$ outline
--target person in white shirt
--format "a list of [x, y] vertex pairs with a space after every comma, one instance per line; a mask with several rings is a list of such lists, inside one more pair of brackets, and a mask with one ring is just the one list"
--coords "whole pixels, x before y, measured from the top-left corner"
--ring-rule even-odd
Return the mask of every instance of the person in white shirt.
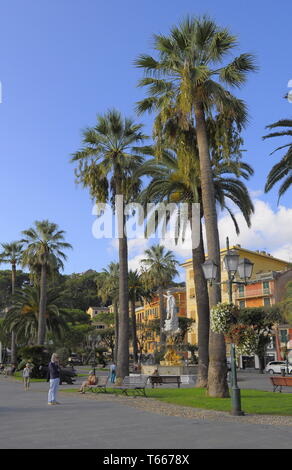
[[25, 391], [28, 391], [30, 384], [30, 376], [31, 372], [30, 365], [28, 362], [23, 370], [23, 379]]

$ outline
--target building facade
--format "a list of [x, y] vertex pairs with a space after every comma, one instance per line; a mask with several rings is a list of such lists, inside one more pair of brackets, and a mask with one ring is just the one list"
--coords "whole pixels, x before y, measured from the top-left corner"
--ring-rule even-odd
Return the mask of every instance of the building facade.
[[104, 322], [100, 321], [99, 323], [98, 319], [98, 315], [102, 313], [109, 313], [110, 311], [111, 310], [107, 307], [89, 307], [86, 312], [90, 317], [92, 321], [93, 319], [94, 321], [94, 325], [96, 329], [105, 329], [107, 326]]
[[[265, 251], [253, 251], [243, 248], [239, 244], [229, 248], [238, 252], [240, 259], [247, 258], [254, 264], [252, 276], [247, 286], [241, 286], [233, 285], [233, 300], [238, 306], [242, 308], [246, 307], [269, 306], [279, 302], [283, 295], [287, 282], [292, 279], [291, 263], [275, 258]], [[187, 316], [195, 320], [195, 322], [188, 336], [188, 341], [193, 344], [197, 344], [198, 337], [197, 328], [197, 312], [192, 261], [191, 258], [181, 265], [186, 269], [186, 304]], [[228, 274], [223, 261], [228, 249], [221, 249], [221, 263], [222, 302], [229, 302], [227, 282]], [[275, 338], [268, 349], [272, 361], [278, 357]], [[257, 358], [252, 358], [247, 365], [250, 366], [258, 367]], [[248, 358], [241, 358], [241, 365], [242, 367]]]

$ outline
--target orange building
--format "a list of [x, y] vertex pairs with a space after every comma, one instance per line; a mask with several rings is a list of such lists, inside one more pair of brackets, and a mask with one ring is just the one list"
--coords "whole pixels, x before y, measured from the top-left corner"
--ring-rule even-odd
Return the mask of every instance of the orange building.
[[[263, 292], [263, 285], [258, 276], [268, 272], [275, 271], [288, 272], [291, 267], [291, 263], [275, 258], [265, 251], [254, 251], [244, 248], [238, 244], [229, 248], [232, 250], [236, 250], [240, 257], [240, 259], [247, 258], [254, 264], [251, 281], [259, 282], [257, 284], [244, 287], [240, 286], [240, 293], [236, 284], [233, 284], [233, 293], [237, 296], [236, 301], [241, 307], [248, 306], [263, 306], [265, 301], [268, 306], [268, 300], [263, 300], [270, 297], [266, 289]], [[194, 277], [192, 259], [190, 259], [181, 264], [186, 270], [187, 313], [187, 316], [195, 320], [194, 324], [188, 335], [190, 344], [197, 344], [198, 338], [197, 325], [198, 327], [197, 310], [194, 282]], [[221, 266], [222, 294], [222, 302], [228, 302], [228, 290], [226, 282], [228, 278], [228, 274], [224, 264], [224, 258], [227, 252], [226, 247], [220, 250], [221, 258]], [[271, 292], [272, 288], [272, 284], [268, 286]], [[247, 298], [243, 297], [246, 292]]]
[[285, 294], [285, 288], [287, 283], [292, 280], [292, 269], [285, 271], [272, 271], [264, 273], [258, 273], [255, 279], [251, 281], [246, 285], [236, 285], [235, 298], [236, 302], [240, 308], [257, 307], [267, 306], [268, 307], [282, 301]]
[[[287, 283], [291, 278], [291, 263], [275, 258], [265, 251], [256, 250], [256, 251], [249, 250], [238, 245], [234, 245], [229, 249], [236, 250], [240, 257], [240, 259], [247, 258], [254, 264], [253, 269], [252, 277], [249, 281], [247, 286], [233, 284], [233, 299], [241, 308], [246, 307], [272, 305], [281, 300]], [[187, 313], [188, 318], [192, 318], [196, 321], [188, 334], [188, 341], [192, 344], [196, 344], [198, 336], [197, 328], [198, 324], [197, 317], [197, 311], [194, 282], [194, 277], [192, 259], [185, 261], [182, 265], [186, 270]], [[287, 335], [288, 341], [292, 335], [289, 338], [289, 329], [284, 324], [280, 329], [280, 334], [282, 337], [279, 348], [276, 348], [275, 336], [267, 352], [267, 357], [273, 360], [278, 358], [277, 352], [284, 344], [284, 339]], [[224, 262], [224, 258], [228, 249], [225, 248], [221, 250], [221, 260], [222, 302], [228, 302], [228, 290], [226, 282], [228, 278], [228, 274]], [[254, 357], [248, 358], [244, 358], [246, 366], [258, 367], [258, 359]], [[242, 365], [243, 358], [241, 357], [240, 364]], [[237, 276], [236, 281], [241, 281]], [[292, 350], [292, 340], [291, 342], [291, 352]], [[227, 346], [227, 356], [229, 353]], [[292, 351], [291, 353], [291, 362], [292, 360]]]
[[[285, 271], [272, 271], [264, 273], [258, 273], [255, 280], [251, 281], [248, 285], [237, 286], [235, 294], [236, 303], [240, 308], [259, 307], [268, 307], [276, 304], [282, 301], [285, 297], [287, 283], [292, 280], [292, 269]], [[267, 354], [270, 360], [284, 360], [284, 351], [286, 348], [290, 361], [292, 358], [292, 330], [288, 325], [280, 324], [275, 330], [275, 334], [268, 349]]]

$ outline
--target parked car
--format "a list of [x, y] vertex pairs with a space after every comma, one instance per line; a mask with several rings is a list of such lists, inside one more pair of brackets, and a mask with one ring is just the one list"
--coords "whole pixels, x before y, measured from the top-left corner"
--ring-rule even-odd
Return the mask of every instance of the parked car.
[[[282, 369], [284, 368], [286, 373], [287, 373], [287, 365], [286, 361], [272, 361], [268, 363], [265, 368], [265, 371], [270, 374], [280, 374]], [[289, 362], [288, 364], [288, 373], [291, 374], [292, 372], [292, 366]]]
[[72, 366], [77, 365], [82, 365], [82, 361], [79, 357], [75, 356], [74, 357], [73, 355], [68, 358], [68, 365], [74, 365]]

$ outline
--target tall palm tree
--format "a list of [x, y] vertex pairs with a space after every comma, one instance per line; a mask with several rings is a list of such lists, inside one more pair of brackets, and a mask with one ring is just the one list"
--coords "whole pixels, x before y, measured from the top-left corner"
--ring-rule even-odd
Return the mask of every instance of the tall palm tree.
[[[11, 263], [11, 292], [12, 298], [15, 294], [16, 276], [16, 271], [17, 265], [21, 263], [23, 246], [21, 242], [15, 241], [17, 242], [7, 243], [1, 244], [3, 250], [0, 256], [0, 262], [7, 263]], [[14, 330], [12, 328], [11, 333], [11, 359], [12, 363], [17, 363], [16, 346], [16, 335]]]
[[[247, 72], [255, 70], [254, 57], [249, 54], [241, 54], [226, 65], [222, 65], [227, 54], [231, 53], [236, 44], [236, 37], [231, 35], [226, 28], [219, 28], [214, 21], [206, 17], [200, 18], [193, 18], [187, 17], [180, 25], [171, 29], [169, 36], [154, 35], [154, 48], [158, 55], [157, 59], [148, 55], [142, 55], [136, 61], [136, 65], [144, 70], [145, 76], [139, 85], [149, 87], [150, 96], [137, 105], [139, 111], [161, 111], [156, 121], [156, 128], [161, 128], [163, 123], [174, 111], [179, 114], [182, 127], [188, 128], [189, 117], [192, 116], [195, 120], [196, 133], [199, 156], [202, 200], [206, 230], [208, 257], [220, 267], [220, 250], [215, 192], [207, 131], [206, 115], [210, 114], [214, 109], [241, 125], [246, 124], [246, 109], [244, 103], [233, 95], [223, 86], [234, 87], [240, 87], [246, 80]], [[210, 358], [208, 390], [210, 396], [224, 397], [228, 395], [225, 367], [226, 354], [224, 337], [210, 331]], [[210, 306], [216, 305], [221, 299], [220, 280], [220, 269], [218, 269], [217, 279], [209, 291]]]
[[119, 314], [118, 310], [119, 294], [119, 264], [117, 263], [111, 262], [108, 267], [108, 269], [104, 268], [97, 279], [97, 292], [100, 297], [104, 303], [111, 301], [114, 307], [115, 329], [115, 338], [114, 355], [114, 359], [115, 365], [117, 362], [118, 347], [119, 327]]
[[137, 337], [136, 314], [135, 312], [136, 308], [136, 302], [143, 302], [151, 299], [151, 290], [147, 289], [146, 288], [143, 283], [143, 279], [141, 275], [137, 270], [130, 270], [128, 276], [129, 298], [131, 309], [132, 332], [133, 354], [135, 363], [138, 362], [138, 342]]
[[[104, 203], [110, 201], [118, 213], [119, 227], [119, 267], [120, 271], [119, 284], [119, 340], [117, 370], [117, 376], [119, 380], [129, 374], [129, 322], [128, 289], [128, 252], [127, 239], [124, 228], [125, 219], [124, 210], [125, 204], [135, 200], [140, 190], [141, 181], [133, 176], [137, 168], [143, 161], [138, 145], [147, 137], [142, 133], [142, 125], [134, 123], [131, 119], [123, 118], [117, 110], [111, 110], [103, 115], [98, 115], [96, 126], [83, 131], [83, 148], [74, 154], [72, 161], [79, 164], [76, 174], [78, 182], [89, 188], [92, 198], [98, 203]], [[121, 202], [120, 211], [115, 206], [115, 199], [118, 195]]]
[[[150, 201], [161, 202], [177, 202], [190, 203], [198, 201], [197, 196], [201, 194], [200, 187], [195, 187], [200, 181], [193, 172], [193, 183], [184, 175], [184, 171], [180, 168], [176, 153], [168, 150], [163, 153], [159, 161], [155, 160], [149, 160], [139, 170], [152, 178], [146, 189], [140, 194], [140, 199], [143, 204]], [[239, 180], [240, 176], [246, 179], [253, 173], [252, 167], [243, 162], [223, 162], [219, 165], [213, 165], [213, 174], [216, 199], [222, 210], [228, 210], [234, 223], [237, 234], [239, 233], [239, 227], [235, 217], [227, 202], [230, 201], [238, 207], [243, 214], [248, 227], [251, 223], [250, 218], [254, 208], [246, 187], [243, 182]], [[207, 286], [201, 267], [205, 259], [204, 247], [201, 234], [199, 247], [192, 249], [192, 256], [198, 318], [198, 331], [199, 365], [197, 387], [207, 387], [208, 367], [209, 310]], [[181, 227], [182, 235], [185, 227]]]
[[[275, 184], [282, 180], [283, 180], [278, 193], [280, 199], [283, 194], [288, 190], [292, 183], [292, 143], [290, 142], [275, 149], [271, 154], [272, 155], [277, 151], [288, 147], [287, 151], [280, 161], [274, 165], [268, 175], [267, 181], [265, 187], [265, 192], [269, 192], [273, 188]], [[268, 134], [263, 137], [263, 139], [271, 138], [273, 137], [292, 136], [292, 119], [284, 119], [270, 125], [266, 126], [269, 129], [273, 129], [279, 127], [283, 127], [287, 128], [280, 132], [273, 132]]]
[[[9, 308], [4, 320], [4, 328], [9, 331], [10, 330], [15, 329], [19, 338], [26, 344], [35, 344], [38, 336], [39, 311], [40, 293], [39, 286], [26, 286], [20, 290], [16, 290], [13, 300], [13, 305]], [[45, 315], [46, 329], [58, 338], [62, 338], [62, 333], [68, 328], [65, 320], [62, 316], [61, 311], [58, 306], [59, 291], [55, 289], [49, 289], [47, 292], [47, 298]]]
[[38, 332], [38, 344], [43, 345], [45, 341], [46, 327], [46, 322], [45, 318], [47, 299], [47, 275], [52, 266], [58, 266], [63, 268], [63, 260], [68, 259], [62, 250], [72, 248], [70, 244], [64, 241], [64, 236], [65, 232], [59, 229], [57, 224], [49, 222], [48, 220], [35, 221], [35, 226], [21, 232], [26, 237], [22, 240], [25, 248], [23, 252], [23, 266], [34, 267], [38, 266], [40, 271], [40, 290], [39, 309]]
[[160, 312], [160, 342], [162, 347], [164, 346], [166, 338], [165, 334], [163, 332], [166, 315], [164, 304], [163, 293], [167, 288], [173, 279], [178, 273], [177, 269], [178, 263], [173, 254], [170, 250], [166, 250], [164, 246], [158, 244], [156, 245], [152, 245], [149, 249], [145, 250], [145, 257], [141, 261], [142, 268], [145, 270], [144, 277], [149, 284], [148, 285], [153, 289], [157, 289], [159, 298]]

